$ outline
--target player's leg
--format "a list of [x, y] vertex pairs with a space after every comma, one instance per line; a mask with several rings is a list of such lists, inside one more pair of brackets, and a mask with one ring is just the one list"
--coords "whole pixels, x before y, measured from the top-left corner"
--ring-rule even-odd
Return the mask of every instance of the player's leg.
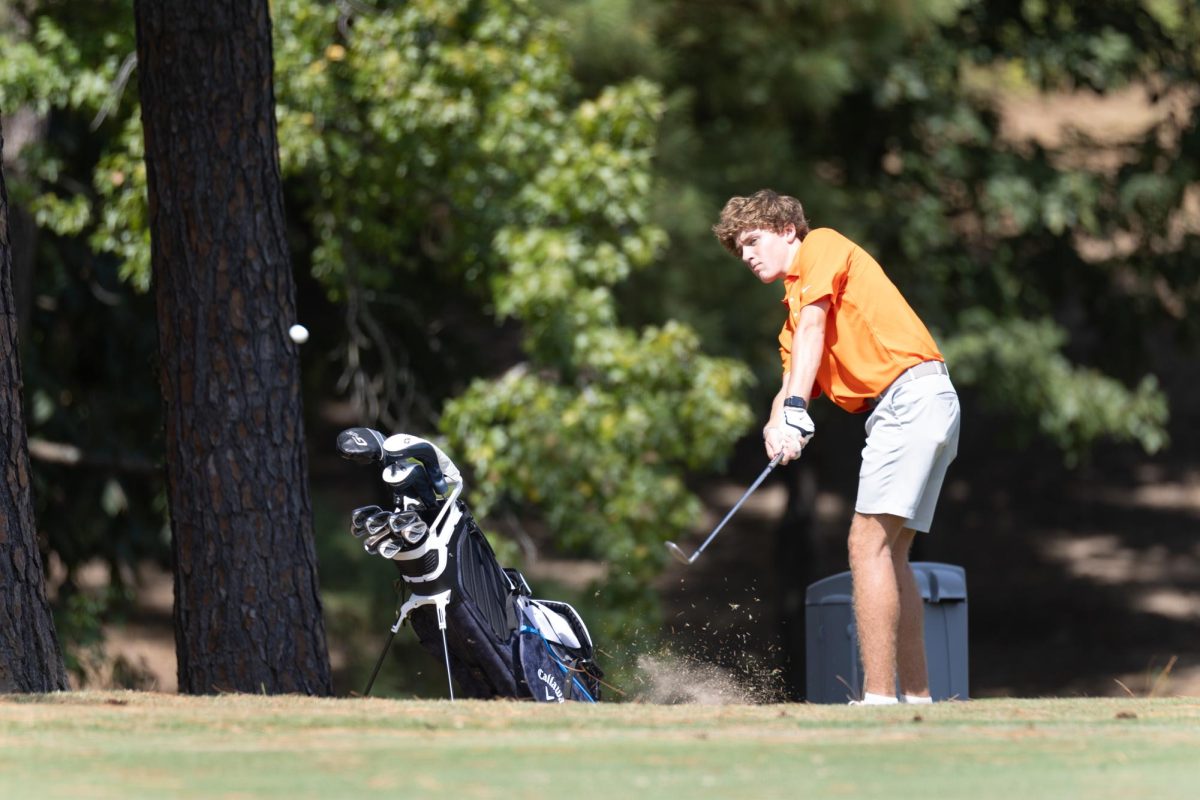
[[902, 694], [911, 697], [926, 697], [930, 695], [923, 633], [924, 602], [919, 590], [909, 562], [909, 554], [916, 531], [904, 527], [891, 548], [892, 564], [899, 592], [899, 617], [896, 652], [899, 686]]
[[853, 518], [849, 538], [849, 558], [853, 582], [853, 597], [860, 652], [865, 677], [864, 690], [868, 694], [895, 697], [898, 635], [901, 615], [901, 595], [893, 562], [892, 549], [904, 527], [904, 519], [895, 515], [856, 513]]

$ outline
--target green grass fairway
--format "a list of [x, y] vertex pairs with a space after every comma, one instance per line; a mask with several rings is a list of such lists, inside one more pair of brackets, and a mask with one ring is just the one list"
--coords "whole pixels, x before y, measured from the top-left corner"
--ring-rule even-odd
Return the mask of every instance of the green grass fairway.
[[857, 708], [807, 705], [729, 706], [618, 704], [549, 706], [530, 703], [234, 696], [192, 698], [150, 693], [119, 692], [0, 697], [0, 798], [320, 798], [378, 796], [434, 798], [763, 798], [1001, 798], [1005, 800], [1200, 797], [1200, 699], [981, 700], [922, 707]]

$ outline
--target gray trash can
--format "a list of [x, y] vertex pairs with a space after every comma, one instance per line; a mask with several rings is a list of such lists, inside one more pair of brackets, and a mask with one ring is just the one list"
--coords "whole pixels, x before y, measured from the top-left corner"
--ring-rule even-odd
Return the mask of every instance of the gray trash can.
[[[844, 572], [810, 584], [806, 593], [806, 700], [815, 703], [845, 703], [850, 697], [862, 697], [863, 681], [852, 602], [852, 585], [850, 572]], [[931, 693], [934, 700], [968, 699], [967, 599], [965, 573], [961, 567], [942, 563], [918, 562], [911, 565], [924, 602], [925, 643]]]

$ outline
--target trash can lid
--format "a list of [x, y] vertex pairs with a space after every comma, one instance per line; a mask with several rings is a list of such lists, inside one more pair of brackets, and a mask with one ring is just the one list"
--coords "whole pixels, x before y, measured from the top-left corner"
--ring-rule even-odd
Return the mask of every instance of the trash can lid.
[[[935, 562], [916, 562], [911, 565], [920, 593], [925, 601], [935, 603], [946, 601], [963, 601], [967, 600], [965, 570], [959, 566]], [[851, 572], [845, 571], [814, 582], [806, 590], [805, 605], [837, 605], [851, 602], [853, 592]]]
[[847, 571], [814, 582], [807, 588], [805, 601], [807, 605], [817, 605], [846, 604], [851, 602], [852, 592], [851, 572]]
[[959, 566], [934, 562], [916, 562], [911, 565], [920, 591], [925, 600], [932, 603], [947, 601], [963, 601], [967, 600], [965, 570]]

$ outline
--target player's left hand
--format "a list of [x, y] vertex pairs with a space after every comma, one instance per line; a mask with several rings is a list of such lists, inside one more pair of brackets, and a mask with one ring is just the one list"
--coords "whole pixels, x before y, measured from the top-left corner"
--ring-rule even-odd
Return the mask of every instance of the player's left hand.
[[783, 419], [787, 430], [794, 433], [799, 440], [801, 450], [811, 440], [815, 433], [815, 426], [806, 408], [786, 405], [783, 409]]

